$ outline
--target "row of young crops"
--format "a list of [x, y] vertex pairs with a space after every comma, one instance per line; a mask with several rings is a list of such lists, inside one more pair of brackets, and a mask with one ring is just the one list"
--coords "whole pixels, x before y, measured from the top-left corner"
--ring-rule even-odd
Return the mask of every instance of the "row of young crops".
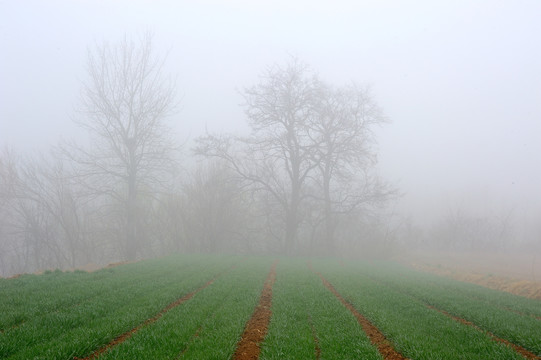
[[[541, 302], [452, 280], [390, 264], [358, 262], [340, 262], [329, 259], [313, 259], [196, 255], [183, 255], [128, 264], [91, 273], [79, 272], [51, 272], [41, 276], [25, 275], [15, 279], [0, 279], [0, 359], [228, 359], [239, 355], [239, 343], [258, 304], [265, 285], [272, 288], [271, 313], [259, 347], [259, 359], [371, 359], [394, 358], [427, 359], [506, 359], [541, 358]], [[379, 332], [384, 341], [377, 340], [373, 331]]]

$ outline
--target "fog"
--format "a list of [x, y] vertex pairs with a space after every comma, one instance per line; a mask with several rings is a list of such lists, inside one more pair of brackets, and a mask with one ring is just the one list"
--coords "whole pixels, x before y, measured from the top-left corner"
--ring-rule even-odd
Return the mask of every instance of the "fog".
[[[161, 255], [170, 251], [226, 251], [317, 254], [325, 252], [373, 257], [389, 256], [411, 249], [463, 251], [541, 251], [541, 49], [538, 45], [540, 3], [536, 1], [414, 2], [283, 1], [265, 2], [241, 1], [0, 1], [0, 163], [3, 174], [0, 208], [0, 276], [52, 267], [70, 267]], [[259, 193], [238, 174], [229, 174], [232, 167], [224, 153], [202, 149], [212, 140], [245, 138], [251, 134], [250, 99], [247, 90], [265, 82], [271, 70], [286, 69], [297, 61], [306, 67], [306, 77], [315, 76], [330, 89], [345, 89], [355, 83], [382, 112], [370, 128], [370, 166], [349, 169], [364, 179], [339, 185], [349, 191], [359, 186], [379, 200], [351, 206], [347, 210], [334, 208], [333, 235], [337, 241], [322, 245], [315, 237], [323, 210], [304, 200], [319, 183], [303, 183], [306, 192], [299, 199], [299, 219], [291, 220], [277, 204], [282, 200]], [[92, 83], [87, 57], [107, 44], [113, 49], [125, 39], [135, 43], [152, 33], [152, 55], [165, 61], [162, 73], [174, 89], [176, 107], [162, 114], [169, 141], [183, 148], [169, 157], [171, 174], [149, 175], [144, 197], [148, 208], [138, 203], [147, 218], [168, 219], [169, 223], [149, 223], [147, 228], [138, 230], [139, 243], [152, 236], [152, 245], [140, 244], [136, 254], [128, 250], [130, 215], [121, 214], [104, 195], [103, 187], [121, 186], [113, 180], [103, 178], [100, 195], [90, 196], [82, 180], [75, 185], [77, 215], [88, 220], [74, 238], [58, 241], [48, 225], [31, 242], [25, 230], [35, 223], [20, 223], [21, 214], [33, 206], [21, 204], [21, 192], [42, 194], [55, 185], [42, 180], [76, 178], [71, 171], [81, 174], [70, 146], [93, 148], [92, 132], [77, 124], [85, 121], [84, 88]], [[119, 220], [93, 232], [88, 229], [105, 203]], [[255, 161], [241, 140], [235, 156], [244, 164]], [[244, 229], [223, 243], [218, 239], [227, 225]], [[179, 196], [179, 203], [151, 202], [164, 194]], [[228, 213], [235, 209], [236, 217], [202, 218], [201, 214]], [[221, 207], [209, 200], [210, 208], [202, 207], [205, 198], [220, 199]], [[58, 175], [28, 181], [49, 170]], [[249, 175], [260, 174], [270, 169], [251, 168]], [[288, 235], [288, 221], [296, 223], [297, 229]], [[209, 191], [210, 178], [222, 185]], [[285, 194], [282, 199], [291, 206], [294, 196]], [[10, 190], [14, 183], [24, 183], [20, 191]], [[334, 201], [342, 206], [349, 196]], [[245, 196], [257, 201], [246, 206]], [[292, 235], [298, 245], [288, 247]], [[270, 231], [263, 236], [258, 224]], [[228, 174], [240, 182], [231, 184]], [[67, 245], [79, 248], [64, 252]]]

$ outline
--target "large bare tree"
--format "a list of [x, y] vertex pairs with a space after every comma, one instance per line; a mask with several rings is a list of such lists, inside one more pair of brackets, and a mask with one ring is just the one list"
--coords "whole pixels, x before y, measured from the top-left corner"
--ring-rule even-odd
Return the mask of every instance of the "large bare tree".
[[258, 199], [267, 214], [268, 233], [282, 242], [282, 250], [290, 254], [300, 250], [299, 234], [305, 222], [320, 227], [324, 223], [324, 235], [319, 237], [322, 245], [332, 247], [334, 234], [337, 225], [336, 214], [347, 213], [360, 208], [361, 204], [380, 202], [390, 193], [370, 170], [375, 161], [372, 127], [385, 121], [384, 116], [367, 91], [353, 87], [334, 88], [322, 82], [312, 70], [296, 59], [292, 59], [285, 67], [276, 65], [265, 69], [258, 84], [244, 90], [245, 112], [252, 132], [248, 137], [208, 135], [199, 139], [197, 152], [204, 155], [223, 159], [252, 192], [259, 194]]
[[89, 50], [87, 64], [88, 79], [84, 83], [81, 95], [80, 117], [75, 120], [91, 135], [91, 143], [89, 147], [74, 145], [65, 148], [65, 153], [78, 164], [78, 174], [89, 190], [95, 194], [105, 194], [111, 196], [124, 207], [125, 230], [124, 255], [127, 259], [137, 258], [142, 241], [138, 234], [138, 199], [143, 191], [149, 192], [162, 182], [166, 173], [173, 168], [173, 164], [175, 145], [170, 136], [170, 130], [164, 120], [173, 113], [177, 104], [174, 82], [164, 71], [164, 58], [155, 56], [153, 49], [152, 36], [147, 33], [135, 40], [126, 38], [115, 44], [104, 43]]
[[397, 192], [381, 181], [373, 172], [373, 166], [376, 162], [375, 138], [374, 127], [382, 124], [387, 121], [381, 109], [372, 98], [369, 88], [361, 88], [355, 85], [346, 86], [337, 88], [327, 84], [321, 84], [318, 100], [315, 104], [317, 115], [311, 118], [310, 133], [316, 145], [318, 173], [315, 177], [319, 191], [319, 198], [323, 204], [322, 219], [324, 231], [320, 233], [320, 242], [325, 252], [331, 251], [334, 244], [334, 236], [340, 215], [352, 212], [365, 205], [384, 202]]
[[282, 243], [282, 250], [288, 253], [296, 252], [298, 229], [302, 220], [301, 207], [303, 199], [306, 195], [305, 186], [310, 174], [316, 166], [314, 142], [309, 136], [308, 127], [311, 117], [315, 115], [313, 103], [317, 96], [319, 81], [316, 75], [304, 64], [294, 59], [283, 67], [275, 65], [266, 69], [263, 73], [258, 84], [244, 90], [245, 110], [251, 130], [250, 137], [220, 137], [210, 136], [200, 139], [198, 152], [208, 156], [218, 157], [226, 161], [234, 172], [249, 185], [251, 189], [264, 194], [264, 198], [271, 200], [278, 209], [274, 213], [281, 217], [283, 224], [278, 232], [273, 226], [269, 229]]

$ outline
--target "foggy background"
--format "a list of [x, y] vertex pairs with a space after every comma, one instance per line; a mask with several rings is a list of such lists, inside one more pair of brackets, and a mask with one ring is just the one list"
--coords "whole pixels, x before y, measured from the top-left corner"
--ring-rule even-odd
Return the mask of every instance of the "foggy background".
[[[166, 57], [164, 74], [174, 74], [180, 101], [179, 110], [167, 119], [175, 138], [183, 146], [182, 171], [189, 174], [199, 160], [192, 156], [193, 141], [207, 131], [214, 133], [248, 133], [240, 91], [257, 83], [262, 70], [274, 64], [284, 64], [293, 56], [308, 64], [324, 81], [339, 86], [355, 83], [370, 86], [373, 98], [391, 122], [376, 128], [378, 162], [375, 171], [403, 195], [389, 202], [385, 210], [387, 233], [392, 233], [394, 243], [413, 247], [424, 246], [449, 235], [443, 233], [450, 223], [475, 223], [494, 233], [506, 232], [506, 248], [540, 248], [541, 238], [541, 50], [539, 44], [541, 3], [537, 1], [456, 1], [452, 2], [344, 1], [282, 1], [264, 2], [242, 1], [155, 1], [0, 1], [0, 149], [10, 149], [20, 155], [44, 153], [63, 139], [86, 144], [88, 136], [74, 121], [82, 85], [88, 78], [86, 70], [87, 50], [106, 41], [112, 44], [148, 31], [153, 34], [154, 54]], [[23, 269], [10, 264], [3, 268], [4, 274]]]

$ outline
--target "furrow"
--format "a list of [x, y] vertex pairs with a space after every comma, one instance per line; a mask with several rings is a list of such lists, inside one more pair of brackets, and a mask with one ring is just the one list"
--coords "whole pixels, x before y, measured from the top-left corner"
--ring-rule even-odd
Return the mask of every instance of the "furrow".
[[356, 310], [354, 306], [341, 296], [341, 295], [320, 273], [316, 272], [316, 273], [320, 278], [325, 286], [330, 290], [355, 317], [361, 326], [363, 330], [368, 336], [373, 344], [378, 348], [378, 350], [385, 360], [403, 360], [408, 359], [394, 349], [392, 344], [385, 336], [382, 332], [360, 313]]
[[267, 332], [271, 316], [272, 291], [272, 287], [276, 279], [276, 267], [277, 261], [275, 261], [272, 266], [263, 288], [259, 302], [245, 328], [240, 340], [237, 344], [233, 359], [238, 360], [251, 360], [259, 358], [260, 350], [260, 346]]
[[439, 312], [460, 323], [465, 325], [470, 326], [481, 332], [485, 333], [490, 336], [493, 340], [497, 342], [502, 343], [512, 348], [521, 355], [527, 359], [537, 360], [541, 360], [541, 357], [533, 353], [522, 347], [510, 342], [507, 340], [498, 337], [492, 333], [484, 330], [479, 327], [470, 321], [464, 319], [453, 315], [444, 310], [435, 307], [431, 305], [426, 304], [427, 307], [431, 309]]
[[201, 322], [201, 324], [191, 337], [188, 342], [185, 349], [183, 349], [175, 359], [176, 360], [180, 360], [186, 353], [189, 349], [192, 344], [193, 344], [194, 340], [198, 338], [203, 330], [204, 330], [204, 326], [206, 322], [210, 319], [214, 319], [221, 310], [223, 306], [223, 304], [230, 296], [230, 294], [229, 294], [223, 298], [221, 303]]
[[308, 314], [308, 321], [310, 325], [315, 346], [315, 356], [316, 360], [319, 360], [321, 356], [321, 349], [319, 343], [319, 339], [317, 335], [317, 333], [310, 314]]
[[[506, 345], [514, 349], [518, 353], [528, 359], [537, 359], [541, 360], [541, 357], [540, 357], [526, 349], [507, 340], [499, 337], [492, 333], [481, 328], [474, 323], [461, 317], [458, 317], [442, 309], [440, 309], [432, 305], [425, 300], [405, 290], [401, 290], [397, 289], [387, 282], [383, 280], [379, 280], [369, 276], [370, 279], [374, 282], [398, 292], [422, 304], [428, 308], [437, 311], [458, 322], [474, 328], [479, 331], [488, 335], [495, 341]], [[523, 316], [520, 312], [498, 306], [500, 308]], [[475, 299], [479, 301], [483, 299]]]
[[80, 360], [90, 360], [94, 359], [98, 357], [112, 348], [122, 343], [134, 335], [138, 331], [142, 328], [147, 326], [155, 322], [159, 319], [166, 313], [172, 309], [191, 299], [193, 296], [213, 283], [217, 278], [224, 273], [220, 273], [206, 283], [195, 290], [185, 295], [171, 303], [164, 308], [154, 316], [146, 320], [142, 323], [136, 327], [124, 333], [117, 337], [107, 344], [101, 348], [95, 351], [90, 355], [84, 358], [74, 358]]
[[176, 360], [180, 360], [188, 350], [190, 346], [193, 342], [195, 338], [199, 337], [199, 335], [201, 332], [203, 328], [203, 324], [202, 323], [190, 339], [186, 348], [179, 353], [179, 355], [174, 359]]

